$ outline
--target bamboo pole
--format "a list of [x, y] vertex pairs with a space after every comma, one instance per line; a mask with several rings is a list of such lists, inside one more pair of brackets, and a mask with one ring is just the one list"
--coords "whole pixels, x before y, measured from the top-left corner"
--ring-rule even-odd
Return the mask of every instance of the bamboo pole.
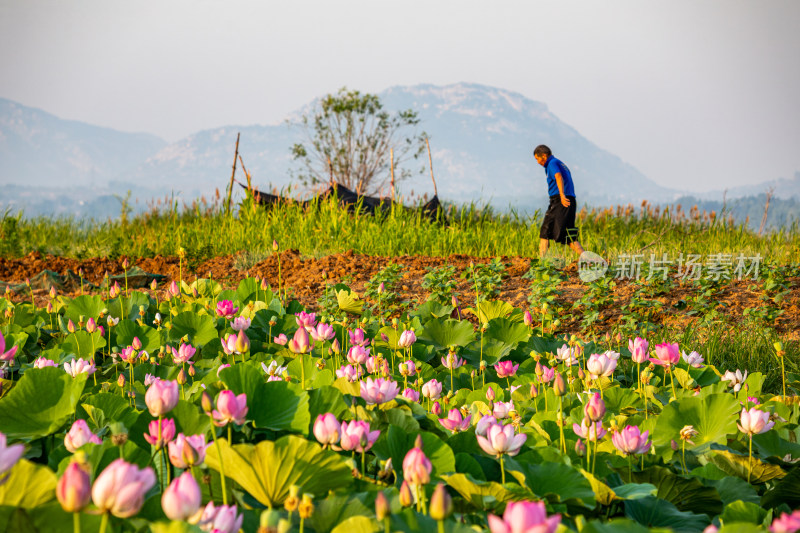
[[329, 169], [330, 183], [331, 187], [334, 183], [334, 176], [332, 164], [330, 157], [328, 157], [327, 160]]
[[761, 236], [765, 226], [768, 217], [768, 213], [771, 197], [773, 193], [773, 188], [769, 188], [766, 194], [766, 199], [765, 208], [763, 216], [758, 233], [759, 238]]
[[226, 214], [230, 214], [230, 207], [233, 187], [235, 174], [238, 155], [238, 150], [240, 135], [240, 133], [237, 133], [237, 138], [235, 148], [235, 153], [234, 157], [232, 173], [230, 183], [228, 189], [228, 193], [226, 205]]
[[429, 158], [429, 162], [431, 177], [433, 183], [434, 189], [434, 194], [438, 197], [438, 193], [433, 171], [432, 162], [431, 149], [430, 151], [429, 141], [427, 137], [425, 138]]
[[394, 168], [393, 157], [393, 150], [394, 149], [390, 148], [390, 165], [391, 185], [391, 189], [392, 201], [394, 204], [396, 195], [395, 186]]
[[246, 176], [247, 180], [247, 185], [248, 191], [252, 192], [251, 176], [249, 172], [247, 171], [242, 158], [241, 154], [239, 154], [238, 157], [239, 162]]

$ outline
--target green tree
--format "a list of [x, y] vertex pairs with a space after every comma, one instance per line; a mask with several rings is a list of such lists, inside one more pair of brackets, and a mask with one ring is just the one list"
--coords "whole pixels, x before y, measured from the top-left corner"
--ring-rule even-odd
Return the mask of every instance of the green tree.
[[[393, 150], [395, 183], [413, 176], [416, 172], [402, 166], [404, 162], [419, 159], [425, 148], [425, 133], [415, 133], [420, 120], [412, 109], [392, 113], [385, 111], [378, 96], [342, 88], [336, 94], [328, 94], [317, 102], [311, 112], [304, 115], [300, 122], [305, 134], [304, 142], [295, 144], [291, 149], [294, 159], [302, 164], [301, 169], [295, 173], [302, 183], [309, 185], [334, 181], [358, 193], [371, 195], [385, 191], [390, 179], [390, 150]], [[424, 172], [424, 166], [420, 166], [419, 172]]]

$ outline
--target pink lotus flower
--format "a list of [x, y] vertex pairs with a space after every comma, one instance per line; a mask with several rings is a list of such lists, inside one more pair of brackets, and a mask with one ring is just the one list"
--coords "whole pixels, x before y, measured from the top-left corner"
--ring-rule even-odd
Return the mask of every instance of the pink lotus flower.
[[366, 362], [366, 366], [367, 372], [374, 374], [379, 373], [388, 376], [389, 372], [389, 367], [387, 359], [383, 359], [379, 356], [370, 356]]
[[317, 342], [324, 342], [335, 338], [335, 333], [334, 329], [331, 325], [323, 323], [319, 323], [316, 327], [311, 329], [310, 334], [313, 340]]
[[332, 413], [326, 413], [317, 416], [313, 428], [313, 432], [319, 443], [326, 446], [336, 444], [340, 441], [341, 424]]
[[571, 347], [564, 343], [560, 348], [557, 348], [556, 354], [557, 358], [563, 362], [567, 366], [573, 366], [579, 363], [575, 355], [575, 349]]
[[238, 533], [242, 526], [244, 514], [237, 514], [237, 509], [235, 505], [214, 507], [213, 502], [209, 502], [204, 509], [198, 522], [198, 526], [204, 531], [216, 533]]
[[652, 363], [663, 366], [671, 366], [679, 362], [680, 358], [680, 351], [677, 343], [664, 343], [655, 346], [656, 357], [649, 359]]
[[545, 365], [541, 365], [542, 373], [539, 377], [540, 383], [550, 383], [554, 379], [555, 375], [555, 368], [550, 368]]
[[511, 377], [515, 375], [519, 366], [514, 364], [513, 361], [503, 361], [493, 365], [496, 371], [499, 378], [506, 378]]
[[162, 508], [166, 516], [171, 520], [184, 521], [193, 516], [199, 511], [202, 500], [202, 496], [201, 491], [195, 479], [190, 471], [186, 471], [173, 480], [163, 493], [161, 498]]
[[498, 420], [493, 416], [482, 416], [476, 426], [475, 434], [486, 438], [488, 428], [492, 425], [498, 424]]
[[148, 387], [158, 379], [154, 375], [147, 373], [145, 376], [144, 383], [145, 387]]
[[231, 321], [230, 325], [233, 330], [238, 332], [241, 331], [246, 331], [250, 327], [252, 319], [240, 316], [235, 318]]
[[236, 336], [235, 344], [234, 346], [237, 354], [243, 354], [248, 352], [250, 348], [250, 341], [246, 334], [244, 330], [240, 330]]
[[168, 287], [167, 291], [170, 298], [179, 296], [180, 295], [180, 291], [176, 281], [173, 280]]
[[626, 455], [635, 454], [643, 454], [648, 452], [651, 447], [651, 443], [648, 439], [649, 431], [644, 431], [642, 434], [637, 426], [628, 425], [624, 429], [616, 431], [612, 436], [612, 442], [617, 449], [622, 453]]
[[411, 388], [405, 388], [402, 393], [403, 398], [413, 402], [418, 403], [420, 396], [419, 392]]
[[454, 434], [460, 431], [465, 431], [471, 427], [471, 414], [464, 418], [460, 410], [458, 409], [451, 409], [448, 413], [448, 417], [445, 419], [439, 419], [440, 423]]
[[585, 417], [580, 425], [573, 423], [573, 432], [580, 437], [589, 441], [594, 441], [602, 438], [606, 434], [606, 430], [603, 427], [601, 422], [589, 422]]
[[187, 362], [196, 354], [196, 349], [189, 344], [181, 343], [180, 347], [177, 350], [173, 349], [173, 358], [176, 365], [179, 365]]
[[793, 511], [791, 514], [783, 512], [780, 516], [781, 517], [774, 519], [769, 529], [773, 533], [792, 533], [800, 531], [800, 509]]
[[360, 394], [367, 404], [380, 404], [390, 401], [395, 398], [398, 392], [398, 386], [396, 382], [389, 380], [378, 378], [373, 381], [371, 377], [367, 377], [366, 382], [360, 382]]
[[552, 533], [556, 531], [560, 523], [561, 517], [559, 513], [547, 518], [545, 503], [541, 502], [518, 501], [520, 502], [508, 502], [502, 519], [492, 514], [488, 515], [489, 528], [491, 533]]
[[89, 375], [93, 374], [96, 370], [95, 364], [90, 361], [84, 361], [83, 358], [64, 363], [64, 370], [74, 378], [75, 377], [82, 373]]
[[518, 454], [526, 440], [527, 436], [523, 434], [519, 434], [515, 435], [513, 426], [509, 425], [503, 426], [499, 424], [494, 424], [489, 426], [484, 437], [476, 433], [476, 437], [479, 445], [483, 451], [490, 455], [497, 457], [504, 455], [514, 456]]
[[317, 322], [315, 313], [307, 313], [303, 311], [295, 314], [298, 327], [305, 329], [308, 333], [315, 326]]
[[426, 398], [432, 400], [436, 400], [441, 396], [442, 388], [442, 384], [434, 378], [424, 384], [421, 389], [422, 395]]
[[288, 341], [287, 346], [289, 350], [296, 354], [303, 354], [308, 353], [311, 349], [309, 337], [308, 333], [305, 328], [301, 327], [296, 330], [296, 331], [292, 339]]
[[5, 481], [2, 476], [12, 468], [18, 461], [24, 453], [24, 444], [19, 444], [7, 445], [7, 439], [6, 435], [0, 432], [0, 486]]
[[175, 423], [173, 419], [152, 420], [148, 427], [149, 433], [145, 433], [144, 436], [145, 440], [157, 449], [160, 449], [174, 439], [176, 431]]
[[695, 368], [703, 368], [704, 364], [704, 359], [697, 351], [692, 351], [688, 354], [682, 351], [682, 357], [685, 362], [689, 365]]
[[206, 436], [202, 434], [187, 436], [180, 432], [175, 440], [168, 443], [168, 454], [170, 461], [176, 468], [185, 469], [202, 464], [204, 461], [206, 453]]
[[404, 480], [413, 486], [420, 486], [429, 483], [432, 470], [432, 465], [430, 461], [424, 453], [422, 449], [418, 447], [413, 447], [405, 455], [402, 466]]
[[344, 377], [350, 382], [354, 382], [360, 379], [363, 375], [363, 371], [360, 366], [356, 365], [355, 367], [351, 365], [347, 365], [336, 370], [336, 376], [340, 378]]
[[379, 430], [370, 431], [370, 427], [369, 423], [362, 421], [353, 421], [349, 423], [347, 422], [341, 422], [340, 441], [339, 446], [344, 450], [349, 451], [354, 450], [360, 453], [369, 450], [376, 441], [380, 434]]
[[217, 303], [216, 308], [216, 313], [219, 317], [223, 317], [227, 320], [233, 320], [234, 317], [239, 308], [233, 306], [233, 302], [229, 300], [222, 300]]
[[77, 462], [73, 461], [68, 466], [56, 485], [56, 496], [64, 511], [73, 513], [82, 511], [89, 503], [91, 496], [91, 483], [89, 473], [82, 465]]
[[348, 331], [349, 336], [351, 345], [365, 347], [370, 344], [370, 340], [365, 337], [365, 332], [361, 328], [357, 328], [353, 331]]
[[359, 345], [354, 345], [349, 349], [346, 357], [348, 361], [353, 364], [365, 364], [370, 354], [370, 348], [365, 348]]
[[102, 444], [102, 440], [90, 430], [85, 420], [81, 419], [77, 419], [72, 425], [65, 437], [64, 442], [65, 446], [69, 452], [74, 453], [81, 447], [87, 443]]
[[640, 364], [648, 360], [648, 356], [647, 356], [649, 344], [645, 339], [638, 337], [634, 339], [629, 339], [628, 345], [633, 362]]
[[401, 334], [397, 343], [398, 348], [407, 348], [414, 344], [417, 340], [414, 332], [410, 330], [404, 330]]
[[226, 368], [230, 368], [231, 366], [232, 365], [225, 363], [227, 364], [222, 364], [217, 368], [216, 373], [216, 374], [219, 379], [221, 371], [225, 369]]
[[236, 353], [236, 334], [229, 334], [220, 339], [222, 346], [223, 351], [226, 355], [230, 355]]
[[493, 406], [493, 410], [492, 415], [498, 420], [504, 419], [508, 417], [510, 413], [514, 408], [513, 402], [495, 402]]
[[170, 411], [177, 405], [179, 398], [179, 387], [177, 381], [171, 380], [170, 381], [157, 378], [149, 387], [145, 395], [145, 402], [151, 415], [155, 417], [163, 416]]
[[734, 392], [738, 393], [746, 380], [748, 375], [747, 369], [743, 374], [738, 368], [735, 372], [727, 371], [725, 373], [721, 379], [721, 381], [730, 381], [729, 385], [733, 388]]
[[417, 371], [415, 363], [411, 360], [406, 361], [399, 364], [399, 370], [402, 376], [407, 377], [414, 376]]
[[143, 504], [145, 495], [156, 482], [155, 474], [149, 466], [141, 470], [136, 466], [128, 463], [122, 459], [116, 459], [98, 475], [92, 488], [92, 499], [95, 505], [103, 512], [108, 512], [120, 518], [128, 518], [138, 513]]
[[217, 409], [212, 412], [213, 422], [217, 427], [221, 427], [233, 422], [238, 425], [244, 424], [246, 415], [248, 410], [246, 394], [243, 393], [237, 396], [231, 390], [222, 390], [217, 397]]
[[126, 363], [131, 364], [136, 361], [137, 353], [133, 346], [127, 346], [121, 350], [120, 355], [121, 360]]
[[586, 368], [589, 374], [592, 379], [597, 379], [602, 376], [607, 377], [612, 376], [617, 364], [617, 360], [609, 358], [606, 354], [592, 354], [587, 361]]
[[1, 331], [0, 333], [0, 361], [4, 361], [8, 362], [13, 363], [18, 347], [14, 345], [7, 351], [5, 350], [6, 346], [6, 341]]
[[749, 411], [743, 408], [740, 415], [740, 423], [737, 423], [739, 430], [749, 436], [764, 433], [769, 430], [774, 426], [775, 422], [770, 420], [770, 414], [762, 411], [753, 406]]
[[280, 345], [284, 345], [284, 346], [288, 343], [288, 339], [286, 335], [285, 334], [281, 334], [275, 337], [274, 336], [273, 342]]
[[40, 369], [47, 367], [56, 367], [58, 366], [56, 362], [51, 360], [44, 357], [40, 357], [35, 360], [33, 364], [34, 368]]
[[586, 417], [593, 421], [601, 421], [606, 411], [605, 404], [601, 397], [600, 392], [595, 393], [590, 395], [584, 407], [584, 413]]
[[446, 368], [451, 369], [456, 369], [460, 367], [465, 363], [464, 359], [459, 357], [453, 353], [449, 352], [446, 357], [441, 358], [442, 365]]

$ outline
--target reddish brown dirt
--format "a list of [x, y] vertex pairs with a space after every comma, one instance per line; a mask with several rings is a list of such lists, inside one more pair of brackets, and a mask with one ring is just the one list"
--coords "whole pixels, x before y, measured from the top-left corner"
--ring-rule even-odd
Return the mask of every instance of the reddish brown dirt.
[[[428, 268], [451, 264], [461, 273], [471, 262], [482, 263], [488, 259], [457, 255], [444, 258], [419, 256], [384, 257], [358, 255], [351, 251], [319, 258], [302, 257], [297, 251], [289, 250], [280, 254], [283, 283], [306, 308], [314, 309], [325, 288], [324, 272], [328, 283], [346, 282], [358, 293], [363, 293], [365, 283], [382, 268], [392, 263], [404, 264], [402, 280], [395, 289], [401, 300], [423, 303], [429, 294], [420, 285]], [[0, 257], [0, 281], [20, 283], [47, 268], [64, 275], [69, 269], [77, 273], [81, 268], [88, 282], [100, 285], [105, 274], [118, 275], [123, 273], [122, 259], [91, 258], [81, 260], [41, 255], [34, 252], [22, 258], [11, 259]], [[183, 264], [183, 279], [189, 283], [197, 278], [213, 278], [227, 287], [233, 287], [242, 279], [249, 277], [265, 278], [272, 287], [278, 287], [278, 257], [273, 256], [245, 270], [236, 269], [243, 262], [235, 254], [206, 260], [192, 269]], [[733, 280], [725, 287], [718, 300], [718, 310], [734, 323], [742, 319], [744, 309], [761, 307], [761, 282]], [[521, 257], [502, 257], [507, 273], [498, 298], [521, 308], [529, 308], [530, 281], [521, 278], [530, 268], [530, 259]], [[800, 278], [789, 278], [790, 293], [781, 304], [782, 314], [773, 325], [780, 335], [789, 340], [800, 340]], [[675, 309], [673, 304], [692, 295], [692, 288], [678, 285], [668, 295], [658, 298], [665, 305], [652, 321], [682, 328], [693, 320], [686, 312]], [[163, 275], [175, 280], [179, 279], [180, 260], [176, 257], [156, 257], [150, 258], [129, 258], [130, 263], [148, 272]], [[630, 301], [634, 288], [627, 280], [620, 280], [614, 291], [614, 303], [602, 311], [603, 326], [612, 329], [620, 317], [622, 307]], [[563, 270], [569, 279], [560, 286], [560, 300], [569, 306], [582, 296], [587, 286], [577, 277], [577, 263], [572, 263]], [[457, 278], [456, 295], [465, 302], [471, 301], [473, 292], [469, 280]], [[577, 319], [563, 324], [564, 332], [577, 332], [580, 328]], [[34, 290], [38, 305], [46, 305], [46, 290]], [[16, 301], [30, 298], [28, 294], [18, 294], [11, 297]], [[164, 284], [157, 290], [164, 291]]]

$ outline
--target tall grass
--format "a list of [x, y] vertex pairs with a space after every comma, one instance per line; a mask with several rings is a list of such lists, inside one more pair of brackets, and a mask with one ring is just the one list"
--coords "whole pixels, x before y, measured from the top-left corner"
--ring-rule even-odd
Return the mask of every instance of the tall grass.
[[[154, 210], [135, 217], [102, 221], [44, 217], [26, 219], [6, 213], [0, 226], [0, 255], [7, 257], [21, 256], [34, 251], [69, 257], [175, 256], [182, 247], [189, 256], [200, 259], [246, 251], [257, 253], [268, 249], [274, 238], [282, 249], [296, 249], [306, 256], [319, 256], [351, 250], [364, 254], [386, 256], [413, 254], [436, 256], [459, 254], [486, 257], [501, 255], [534, 257], [537, 253], [542, 212], [525, 217], [514, 211], [505, 214], [474, 204], [445, 207], [448, 225], [428, 221], [416, 211], [399, 208], [376, 216], [350, 213], [331, 198], [305, 206], [286, 203], [267, 209], [244, 200], [235, 216], [226, 215], [218, 204], [204, 205], [196, 203], [186, 209]], [[743, 254], [749, 257], [757, 254], [776, 263], [787, 264], [797, 260], [796, 252], [800, 247], [800, 229], [796, 226], [760, 236], [724, 217], [676, 217], [668, 210], [656, 213], [644, 207], [638, 214], [629, 208], [581, 211], [577, 219], [583, 246], [613, 260], [622, 255], [643, 254], [646, 260], [651, 255], [690, 253], [706, 256], [718, 253]], [[556, 247], [554, 253], [570, 257], [572, 253]]]

